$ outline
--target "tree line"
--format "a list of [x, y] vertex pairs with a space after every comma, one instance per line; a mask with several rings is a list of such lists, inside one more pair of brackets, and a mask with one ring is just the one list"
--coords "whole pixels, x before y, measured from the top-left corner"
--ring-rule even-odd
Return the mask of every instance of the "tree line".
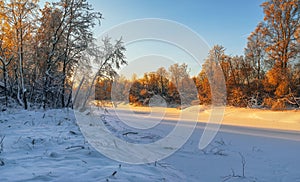
[[[261, 5], [264, 13], [264, 18], [248, 37], [244, 55], [234, 56], [226, 54], [223, 46], [215, 45], [209, 53], [200, 73], [192, 78], [186, 64], [176, 64], [167, 69], [161, 68], [154, 72], [145, 74], [143, 78], [135, 78], [130, 81], [117, 75], [117, 69], [126, 64], [125, 54], [126, 50], [121, 39], [113, 40], [107, 37], [97, 42], [92, 31], [102, 20], [102, 14], [93, 10], [92, 6], [85, 0], [57, 0], [57, 2], [45, 3], [44, 7], [39, 7], [38, 0], [11, 0], [0, 2], [0, 98], [1, 104], [7, 107], [17, 104], [25, 108], [37, 107], [48, 108], [79, 107], [83, 108], [92, 100], [90, 96], [96, 94], [96, 99], [105, 100], [113, 99], [117, 100], [126, 98], [131, 102], [138, 105], [147, 105], [153, 95], [159, 95], [171, 106], [190, 104], [198, 99], [201, 104], [209, 104], [213, 101], [212, 92], [223, 97], [225, 102], [229, 105], [244, 107], [266, 107], [276, 109], [283, 109], [287, 107], [300, 107], [300, 13], [298, 0], [268, 0]], [[226, 90], [220, 89], [211, 83], [224, 78]], [[221, 70], [222, 76], [218, 74]]]
[[169, 108], [170, 107], [176, 107], [184, 105], [189, 105], [192, 101], [197, 100], [197, 90], [194, 83], [189, 74], [188, 65], [184, 63], [180, 64], [176, 63], [176, 64], [170, 66], [168, 70], [162, 67], [153, 72], [145, 73], [142, 78], [138, 78], [134, 73], [131, 80], [125, 78], [125, 76], [121, 76], [117, 77], [113, 80], [105, 79], [101, 79], [97, 80], [95, 90], [95, 99], [98, 100], [110, 101], [112, 100], [116, 102], [124, 102], [140, 106], [148, 106], [151, 98], [155, 96], [158, 96], [165, 100]]

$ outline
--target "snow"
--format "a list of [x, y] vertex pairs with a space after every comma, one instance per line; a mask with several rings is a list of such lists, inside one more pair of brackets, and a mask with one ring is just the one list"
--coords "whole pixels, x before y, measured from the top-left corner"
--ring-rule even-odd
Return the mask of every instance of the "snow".
[[[110, 159], [96, 150], [96, 149], [83, 134], [87, 131], [79, 128], [73, 111], [65, 109], [44, 111], [40, 110], [28, 111], [12, 109], [0, 113], [0, 141], [4, 136], [2, 148], [0, 144], [0, 181], [142, 181], [265, 181], [300, 181], [300, 158], [299, 154], [300, 148], [300, 111], [275, 112], [271, 111], [236, 108], [226, 108], [222, 125], [216, 137], [205, 149], [200, 150], [198, 146], [200, 138], [211, 111], [210, 107], [201, 107], [199, 118], [195, 129], [191, 136], [183, 146], [174, 150], [173, 154], [162, 160], [139, 165], [120, 162]], [[149, 115], [149, 108], [133, 108], [135, 117], [125, 106], [119, 105], [116, 116], [114, 109], [108, 109], [108, 113], [95, 109], [90, 113], [80, 113], [86, 115], [105, 116], [104, 126], [115, 136], [124, 141], [141, 145], [152, 143], [165, 137], [173, 130], [182, 111], [174, 109], [165, 109], [164, 120], [158, 125], [153, 125], [162, 115]], [[137, 121], [150, 122], [145, 126], [155, 126], [150, 129], [136, 129], [121, 121], [122, 116], [132, 121], [133, 126]], [[180, 127], [187, 128], [193, 126], [193, 121], [186, 119]], [[193, 117], [199, 109], [195, 107], [188, 110]], [[242, 155], [245, 159], [245, 177], [242, 173]], [[171, 148], [164, 147], [166, 151]]]

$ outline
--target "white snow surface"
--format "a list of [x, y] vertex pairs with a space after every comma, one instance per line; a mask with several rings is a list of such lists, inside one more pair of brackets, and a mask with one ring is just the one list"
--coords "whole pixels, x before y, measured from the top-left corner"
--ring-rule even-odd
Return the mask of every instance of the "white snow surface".
[[[4, 141], [0, 145], [0, 182], [7, 181], [119, 181], [193, 181], [208, 182], [231, 181], [300, 182], [300, 115], [299, 111], [283, 112], [276, 112], [257, 110], [230, 108], [225, 112], [223, 125], [211, 144], [203, 150], [199, 150], [198, 145], [210, 108], [201, 109], [200, 118], [196, 130], [185, 144], [173, 154], [165, 159], [152, 163], [137, 165], [118, 162], [108, 158], [99, 152], [87, 142], [77, 124], [73, 110], [62, 109], [42, 111], [44, 110], [27, 111], [15, 109], [10, 109], [0, 113], [0, 141]], [[181, 111], [173, 110], [167, 110], [164, 120], [157, 128], [142, 131], [126, 126], [114, 113], [112, 108], [106, 116], [106, 127], [116, 136], [125, 141], [136, 143], [150, 143], [165, 137], [175, 124], [177, 115]], [[120, 109], [124, 116], [131, 117], [126, 110]], [[244, 175], [243, 177], [242, 155], [245, 159]], [[152, 118], [144, 119], [140, 122], [149, 122]], [[141, 111], [137, 114], [145, 115], [146, 111]], [[187, 123], [181, 127], [189, 127], [189, 120]], [[127, 131], [130, 134], [124, 135]], [[99, 115], [103, 114], [100, 110]]]

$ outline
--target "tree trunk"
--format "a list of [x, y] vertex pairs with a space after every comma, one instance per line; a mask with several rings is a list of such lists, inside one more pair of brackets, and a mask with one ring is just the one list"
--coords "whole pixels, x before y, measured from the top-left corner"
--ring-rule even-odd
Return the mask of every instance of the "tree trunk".
[[78, 108], [79, 107], [76, 103], [79, 92], [85, 79], [85, 78], [84, 76], [81, 80], [76, 92], [76, 93], [73, 100], [73, 108], [75, 103], [76, 105], [75, 104], [75, 108]]
[[63, 68], [63, 75], [61, 89], [62, 89], [61, 98], [61, 107], [64, 108], [65, 106], [65, 87], [66, 73], [66, 62], [64, 59]]
[[86, 105], [89, 98], [91, 94], [92, 89], [95, 81], [97, 77], [97, 75], [95, 75], [88, 90], [85, 98], [82, 105], [81, 109], [84, 110], [85, 110]]
[[8, 96], [7, 89], [8, 91], [7, 86], [7, 77], [6, 66], [4, 62], [3, 65], [3, 71], [4, 83], [4, 87], [5, 101], [5, 105], [7, 108], [8, 104]]
[[[72, 90], [71, 88], [70, 92], [66, 106], [68, 108], [70, 105], [72, 98]], [[72, 105], [72, 110], [73, 108], [73, 103]]]
[[28, 108], [27, 102], [26, 93], [24, 82], [23, 69], [23, 56], [24, 58], [23, 49], [23, 32], [22, 28], [16, 31], [20, 31], [20, 37], [19, 54], [19, 67], [20, 65], [19, 69], [20, 73], [21, 87], [22, 90], [21, 91], [24, 105], [24, 109], [27, 110]]

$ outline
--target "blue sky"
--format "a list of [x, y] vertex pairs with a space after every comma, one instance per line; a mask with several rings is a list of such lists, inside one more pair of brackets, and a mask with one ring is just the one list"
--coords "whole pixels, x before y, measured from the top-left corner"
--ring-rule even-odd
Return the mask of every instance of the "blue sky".
[[96, 8], [94, 9], [103, 13], [104, 20], [102, 21], [102, 25], [96, 33], [99, 33], [121, 23], [135, 19], [148, 18], [160, 18], [172, 20], [178, 22], [187, 26], [196, 32], [206, 40], [210, 46], [217, 44], [223, 45], [226, 49], [226, 53], [232, 55], [238, 55], [243, 54], [243, 52], [248, 34], [254, 30], [259, 21], [262, 21], [263, 17], [263, 12], [260, 6], [264, 1], [262, 0], [192, 0], [188, 1], [180, 0], [103, 0], [87, 0]]
[[[209, 48], [217, 44], [224, 46], [226, 50], [226, 54], [233, 55], [242, 55], [247, 42], [247, 37], [255, 28], [258, 23], [263, 20], [263, 11], [260, 6], [265, 0], [191, 0], [187, 1], [181, 0], [86, 0], [94, 6], [95, 11], [101, 12], [104, 18], [101, 22], [101, 27], [95, 27], [96, 38], [111, 28], [123, 23], [138, 19], [149, 18], [155, 18], [171, 20], [184, 25], [195, 32], [208, 43]], [[128, 66], [132, 72], [140, 72], [142, 77], [143, 72], [154, 71], [163, 64], [167, 70], [167, 65], [178, 63], [185, 63], [189, 65], [191, 75], [196, 75], [201, 71], [201, 67], [207, 55], [207, 52], [201, 59], [196, 61], [177, 47], [171, 47], [163, 43], [143, 42], [132, 45], [126, 45], [126, 57], [130, 64]], [[165, 62], [160, 64], [151, 64], [151, 59], [148, 63], [145, 59], [158, 58], [159, 54], [161, 57], [161, 61], [165, 60]], [[120, 72], [128, 72], [127, 76], [129, 77], [129, 71], [126, 69]], [[42, 3], [47, 0], [41, 0]]]
[[[242, 55], [247, 42], [247, 37], [255, 28], [258, 23], [263, 20], [263, 11], [260, 5], [265, 1], [261, 0], [191, 0], [187, 1], [181, 0], [95, 0], [88, 0], [93, 6], [96, 11], [100, 11], [103, 15], [104, 19], [101, 26], [95, 29], [96, 34], [100, 35], [104, 32], [117, 25], [126, 22], [137, 19], [150, 18], [158, 18], [171, 20], [184, 25], [193, 30], [205, 40], [210, 48], [215, 44], [219, 44], [225, 47], [227, 55]], [[135, 73], [140, 73], [138, 76], [142, 76], [142, 72], [147, 72], [154, 71], [163, 64], [151, 64], [144, 60], [153, 57], [159, 58], [156, 55], [163, 55], [161, 60], [165, 60], [164, 64], [168, 65], [172, 64], [166, 60], [171, 60], [175, 63], [185, 63], [189, 65], [191, 75], [197, 75], [200, 71], [205, 58], [197, 61], [193, 60], [190, 56], [185, 54], [177, 48], [171, 47], [167, 47], [164, 45], [157, 45], [150, 43], [145, 43], [134, 46], [130, 45], [126, 47], [127, 49], [126, 56], [129, 62], [128, 69]], [[125, 75], [130, 77], [129, 71], [125, 69], [120, 73], [129, 72]], [[165, 66], [166, 70], [169, 67]]]

